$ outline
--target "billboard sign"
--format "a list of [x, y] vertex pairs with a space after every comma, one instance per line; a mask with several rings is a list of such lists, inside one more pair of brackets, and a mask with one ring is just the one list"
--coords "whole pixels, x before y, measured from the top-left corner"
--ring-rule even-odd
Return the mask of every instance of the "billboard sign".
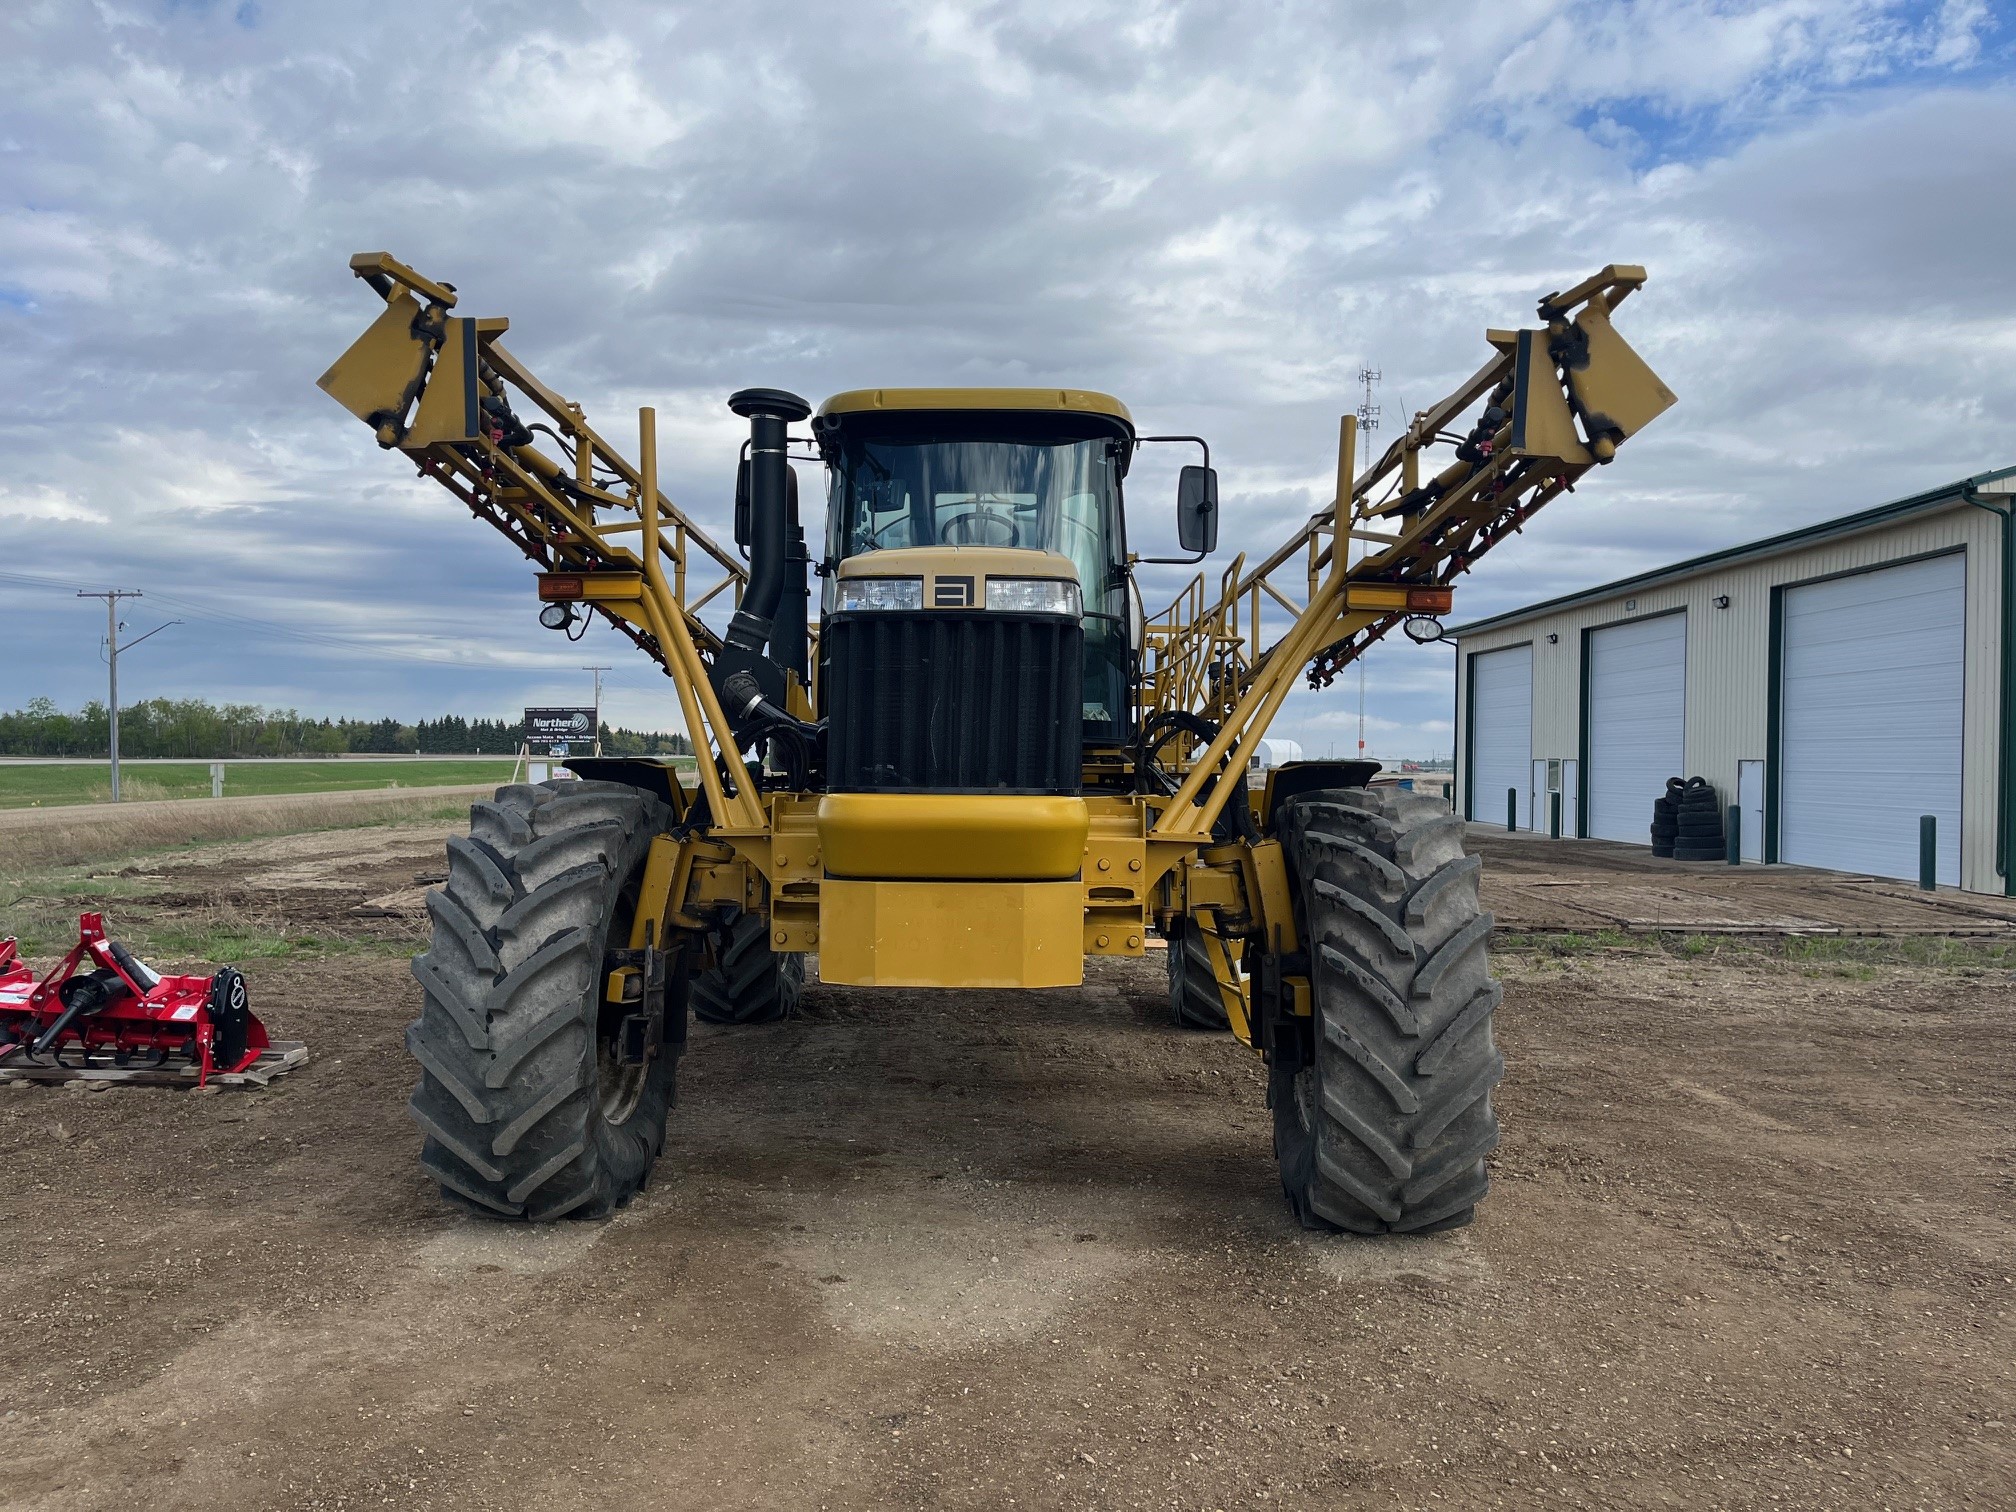
[[564, 747], [572, 743], [592, 744], [596, 736], [596, 711], [591, 708], [526, 708], [523, 720], [523, 738], [528, 747]]

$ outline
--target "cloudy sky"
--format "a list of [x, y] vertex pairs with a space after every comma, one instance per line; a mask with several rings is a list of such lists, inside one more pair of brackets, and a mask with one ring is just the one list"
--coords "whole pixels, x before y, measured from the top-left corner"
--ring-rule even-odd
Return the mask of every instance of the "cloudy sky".
[[[536, 627], [526, 564], [313, 388], [377, 305], [345, 269], [350, 252], [382, 248], [463, 291], [462, 313], [509, 315], [512, 349], [615, 436], [633, 435], [636, 405], [659, 407], [669, 491], [704, 521], [722, 521], [740, 429], [721, 401], [747, 384], [824, 393], [887, 383], [1058, 383], [1115, 391], [1148, 429], [1206, 433], [1222, 475], [1225, 546], [1266, 551], [1322, 498], [1358, 369], [1376, 367], [1388, 429], [1480, 363], [1484, 326], [1531, 323], [1534, 299], [1611, 261], [1646, 263], [1652, 280], [1619, 321], [1683, 401], [1605, 470], [1480, 566], [1458, 598], [1466, 619], [2016, 461], [2016, 18], [1976, 0], [1429, 4], [599, 4], [411, 1], [392, 12], [320, 3], [12, 0], [0, 29], [0, 708], [46, 693], [68, 707], [102, 691], [103, 606], [72, 597], [76, 586], [141, 588], [128, 634], [179, 618], [122, 665], [122, 693], [285, 704], [318, 714], [494, 714], [586, 693], [582, 663], [613, 662], [607, 712], [632, 726], [676, 722], [667, 684], [610, 631], [571, 646]], [[1447, 651], [1392, 645], [1369, 658], [1367, 722], [1376, 754], [1447, 753], [1452, 679]], [[1276, 729], [1319, 753], [1355, 740], [1356, 683], [1295, 697]], [[1137, 548], [1173, 546], [1169, 492], [1144, 471], [1130, 501]]]

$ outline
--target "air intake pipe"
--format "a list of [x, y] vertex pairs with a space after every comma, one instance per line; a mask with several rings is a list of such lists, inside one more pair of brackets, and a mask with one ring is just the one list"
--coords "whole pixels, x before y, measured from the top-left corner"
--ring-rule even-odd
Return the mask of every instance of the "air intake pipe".
[[779, 602], [785, 592], [790, 538], [787, 493], [786, 428], [790, 422], [806, 419], [811, 407], [797, 396], [781, 390], [754, 388], [733, 393], [728, 402], [732, 411], [750, 422], [749, 494], [750, 508], [750, 580], [726, 633], [726, 643], [754, 655], [771, 639]]

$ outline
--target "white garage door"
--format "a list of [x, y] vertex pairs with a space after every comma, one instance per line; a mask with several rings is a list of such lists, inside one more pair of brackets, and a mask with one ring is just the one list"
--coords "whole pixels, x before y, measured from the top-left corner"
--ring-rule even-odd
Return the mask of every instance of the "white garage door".
[[1683, 773], [1686, 676], [1686, 614], [1675, 613], [1603, 628], [1590, 633], [1588, 641], [1589, 836], [1649, 845], [1654, 802], [1663, 792], [1668, 779]]
[[1919, 816], [1932, 813], [1938, 822], [1938, 880], [1956, 886], [1960, 877], [1965, 558], [1958, 553], [1789, 589], [1783, 596], [1779, 858], [1787, 862], [1901, 878], [1918, 876]]
[[1471, 817], [1482, 822], [1503, 823], [1507, 810], [1507, 789], [1518, 790], [1518, 827], [1531, 828], [1530, 771], [1532, 712], [1532, 649], [1529, 645], [1474, 655], [1471, 659], [1471, 749], [1474, 763], [1470, 781]]

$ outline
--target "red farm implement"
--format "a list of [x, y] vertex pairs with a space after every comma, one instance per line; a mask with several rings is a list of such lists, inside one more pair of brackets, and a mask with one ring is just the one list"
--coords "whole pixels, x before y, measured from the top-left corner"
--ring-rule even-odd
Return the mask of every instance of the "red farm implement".
[[229, 966], [205, 976], [159, 974], [106, 935], [101, 914], [82, 914], [77, 942], [58, 965], [39, 980], [21, 958], [15, 939], [0, 940], [0, 1079], [132, 1081], [204, 1085], [212, 1079], [262, 1082], [306, 1058], [298, 1044], [274, 1044], [249, 1003], [242, 975]]

